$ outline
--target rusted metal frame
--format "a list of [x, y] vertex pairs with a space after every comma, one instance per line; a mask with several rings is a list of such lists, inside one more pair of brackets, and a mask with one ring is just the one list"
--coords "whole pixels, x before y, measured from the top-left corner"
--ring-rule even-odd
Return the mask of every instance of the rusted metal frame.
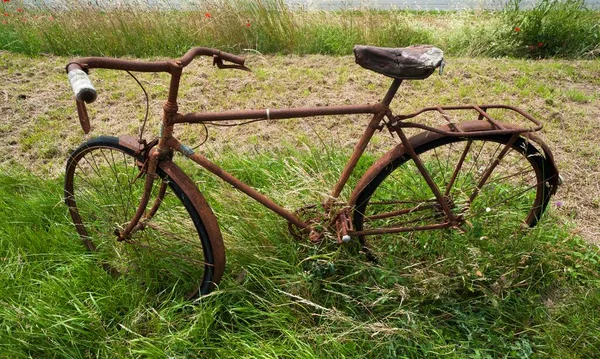
[[503, 125], [491, 117], [487, 112], [487, 108], [483, 109], [476, 105], [472, 107], [478, 112], [480, 117], [479, 118], [483, 117], [494, 126], [500, 130], [504, 130], [505, 128]]
[[181, 144], [178, 140], [173, 137], [171, 137], [165, 141], [169, 147], [174, 149], [200, 165], [215, 175], [263, 205], [280, 216], [302, 229], [310, 229], [310, 225], [301, 220], [284, 208], [278, 205], [274, 202], [264, 195], [227, 172], [203, 156], [197, 153], [195, 153], [189, 148]]
[[408, 209], [403, 209], [395, 211], [388, 212], [376, 214], [377, 215], [369, 216], [364, 218], [365, 221], [370, 221], [387, 218], [418, 212], [430, 209], [435, 209], [435, 204], [426, 204], [428, 205], [421, 206], [417, 205], [416, 207]]
[[455, 223], [456, 219], [453, 213], [452, 213], [448, 204], [444, 199], [444, 197], [440, 190], [431, 177], [420, 158], [416, 153], [410, 142], [402, 130], [400, 126], [394, 126], [394, 129], [400, 138], [409, 155], [414, 162], [424, 179], [434, 194], [443, 211], [451, 223]]
[[133, 228], [128, 235], [130, 235], [138, 231], [143, 229], [147, 226], [146, 222], [152, 218], [157, 212], [161, 205], [163, 200], [166, 193], [167, 187], [168, 186], [166, 181], [162, 181], [157, 195], [151, 208], [147, 213], [143, 215], [143, 216]]
[[76, 59], [71, 63], [80, 65], [84, 69], [99, 68], [129, 71], [144, 72], [166, 72], [171, 73], [174, 69], [187, 66], [196, 56], [216, 56], [224, 60], [232, 62], [240, 65], [244, 64], [245, 59], [219, 50], [210, 48], [197, 47], [189, 50], [178, 60], [162, 61], [148, 62], [136, 60], [129, 60], [112, 58], [98, 57], [89, 57]]
[[179, 60], [174, 63], [177, 67], [175, 70], [171, 72], [171, 76], [167, 101], [163, 106], [163, 112], [161, 132], [159, 137], [159, 141], [157, 147], [159, 154], [163, 157], [169, 157], [172, 151], [165, 141], [172, 137], [173, 129], [173, 125], [170, 123], [173, 117], [177, 116], [178, 108], [177, 100], [179, 87], [183, 66]]
[[354, 150], [343, 171], [338, 181], [332, 189], [330, 198], [325, 202], [325, 208], [329, 208], [332, 203], [337, 199], [355, 168], [376, 130], [381, 128], [380, 123], [384, 116], [389, 113], [390, 117], [392, 116], [389, 107], [398, 89], [402, 82], [400, 79], [394, 79], [379, 107], [380, 111], [374, 114], [365, 131], [354, 148]]
[[339, 179], [332, 189], [330, 196], [324, 204], [325, 208], [330, 208], [333, 203], [339, 196], [361, 157], [366, 149], [367, 146], [374, 134], [376, 130], [380, 128], [379, 124], [385, 115], [385, 110], [373, 116], [361, 137], [355, 146], [352, 154], [345, 166]]
[[172, 125], [180, 123], [192, 123], [213, 122], [237, 120], [250, 120], [257, 119], [276, 120], [296, 118], [350, 114], [364, 114], [368, 113], [375, 114], [384, 110], [381, 104], [370, 104], [366, 105], [333, 106], [298, 108], [276, 109], [250, 110], [211, 112], [180, 114], [173, 116], [167, 124]]
[[472, 140], [468, 140], [464, 150], [460, 157], [459, 162], [456, 166], [456, 167], [448, 184], [447, 184], [444, 196], [448, 196], [452, 187], [458, 176], [458, 175], [462, 168], [462, 166], [472, 144]]
[[494, 160], [486, 169], [481, 178], [473, 193], [469, 196], [469, 204], [472, 203], [491, 174], [496, 167], [508, 152], [516, 141], [520, 136], [517, 134], [513, 134], [500, 153]]
[[76, 99], [75, 101], [79, 120], [82, 128], [85, 134], [89, 134], [91, 127], [86, 107], [85, 102]]
[[450, 128], [454, 131], [459, 132], [463, 132], [461, 129], [456, 126], [455, 122], [452, 121], [452, 119], [447, 113], [441, 106], [437, 106], [436, 108], [437, 110], [444, 118], [449, 124]]
[[357, 231], [349, 231], [348, 234], [352, 236], [363, 236], [381, 234], [389, 234], [406, 232], [423, 231], [441, 229], [449, 228], [453, 226], [451, 222], [445, 222], [439, 224], [411, 227], [405, 227], [383, 228], [379, 228]]
[[187, 51], [179, 60], [185, 68], [195, 57], [200, 56], [215, 56], [224, 60], [235, 63], [239, 65], [244, 66], [245, 58], [221, 51], [217, 49], [201, 47], [194, 47]]
[[[179, 114], [169, 117], [164, 128], [168, 129], [178, 123], [194, 123], [259, 119], [278, 120], [307, 117], [340, 115], [347, 114], [361, 114], [370, 113], [374, 115], [361, 139], [347, 165], [341, 178], [331, 192], [336, 194], [334, 198], [338, 196], [371, 138], [376, 130], [380, 128], [379, 124], [389, 108], [379, 103], [365, 105], [335, 106], [300, 108], [230, 111], [207, 113], [190, 113], [183, 115]], [[167, 145], [184, 154], [211, 172], [232, 185], [274, 212], [300, 228], [307, 229], [311, 227], [284, 208], [278, 205], [262, 194], [225, 171], [199, 154], [190, 153], [175, 139], [171, 137], [165, 139]]]
[[410, 122], [399, 121], [397, 124], [397, 127], [406, 128], [417, 128], [446, 136], [453, 137], [462, 137], [485, 136], [519, 134], [531, 132], [534, 130], [523, 128], [513, 128], [501, 130], [487, 130], [471, 132], [465, 131], [461, 132], [447, 131], [440, 128], [433, 127], [421, 124]]
[[96, 57], [89, 57], [85, 58], [80, 58], [73, 61], [72, 63], [80, 65], [84, 70], [96, 68], [142, 72], [165, 72], [170, 73], [172, 69], [172, 63], [168, 61], [144, 62], [137, 60], [128, 60], [112, 58]]
[[156, 198], [154, 203], [152, 207], [145, 216], [145, 218], [149, 219], [153, 217], [155, 215], [163, 201], [168, 185], [166, 181], [162, 181]]
[[147, 162], [146, 176], [145, 180], [144, 189], [140, 202], [132, 220], [128, 224], [125, 229], [118, 234], [118, 241], [127, 240], [137, 227], [146, 210], [151, 195], [154, 182], [157, 176], [156, 174], [156, 170], [158, 163], [158, 159], [157, 152], [152, 152]]
[[[397, 115], [395, 120], [402, 121], [415, 117], [425, 112], [436, 111], [436, 112], [458, 110], [473, 110], [477, 112], [480, 120], [484, 117], [491, 123], [497, 126], [501, 130], [490, 130], [480, 134], [491, 135], [499, 135], [516, 133], [517, 129], [502, 130], [503, 126], [498, 124], [498, 121], [494, 120], [486, 111], [489, 109], [505, 109], [513, 111], [524, 117], [526, 119], [534, 123], [536, 127], [526, 129], [522, 127], [521, 132], [536, 132], [542, 129], [542, 123], [534, 118], [524, 111], [518, 108], [512, 106], [504, 105], [467, 105], [463, 106], [446, 106], [426, 107], [414, 113], [403, 115]], [[403, 122], [405, 127], [414, 127], [450, 136], [462, 136], [454, 132], [446, 131], [440, 131], [439, 129], [432, 127], [411, 122]]]

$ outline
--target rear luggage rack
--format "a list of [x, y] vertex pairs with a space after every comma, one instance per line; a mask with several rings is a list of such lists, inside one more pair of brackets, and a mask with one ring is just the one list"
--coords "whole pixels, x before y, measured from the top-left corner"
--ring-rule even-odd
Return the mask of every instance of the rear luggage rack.
[[[479, 121], [487, 121], [491, 126], [491, 130], [485, 129], [476, 132], [481, 135], [499, 135], [516, 134], [530, 132], [536, 132], [542, 129], [542, 123], [521, 109], [507, 105], [466, 105], [464, 106], [445, 106], [427, 107], [422, 109], [417, 112], [405, 115], [400, 115], [393, 117], [397, 122], [397, 126], [403, 128], [418, 128], [448, 136], [460, 137], [466, 133], [461, 127], [461, 121], [455, 121], [449, 112], [456, 111], [472, 110]], [[499, 109], [513, 111], [512, 116], [522, 118], [536, 126], [531, 127], [522, 127], [518, 125], [504, 123], [492, 117], [487, 111], [491, 109]], [[427, 112], [436, 112], [440, 114], [447, 123], [448, 130], [438, 127], [434, 127], [424, 124], [406, 121], [407, 120], [418, 116]]]

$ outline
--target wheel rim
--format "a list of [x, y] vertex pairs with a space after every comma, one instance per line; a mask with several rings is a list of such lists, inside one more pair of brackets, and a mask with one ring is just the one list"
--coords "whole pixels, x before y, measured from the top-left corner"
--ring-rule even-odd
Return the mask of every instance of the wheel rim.
[[[468, 202], [490, 163], [503, 151], [507, 138], [485, 139], [475, 139], [443, 138], [416, 149], [433, 180], [437, 184], [453, 214], [459, 218], [463, 218], [462, 227], [480, 237], [513, 235], [523, 228], [536, 224], [546, 202], [544, 191], [543, 159], [535, 148], [522, 139], [518, 139], [499, 163], [472, 202]], [[406, 228], [439, 224], [446, 222], [443, 211], [413, 161], [406, 155], [395, 160], [390, 166], [380, 173], [358, 198], [355, 214], [355, 223], [358, 230], [366, 230], [376, 228], [402, 227]], [[365, 237], [361, 237], [361, 243], [370, 247], [398, 241], [397, 235], [372, 236], [367, 245]]]
[[[168, 178], [159, 179], [154, 182], [149, 208], [154, 204], [163, 181], [169, 184], [158, 211], [153, 217], [146, 220], [143, 229], [135, 232], [127, 240], [118, 241], [115, 233], [125, 228], [135, 213], [139, 199], [142, 195], [145, 179], [140, 177], [141, 161], [137, 160], [127, 150], [104, 146], [86, 148], [73, 155], [67, 167], [66, 196], [72, 218], [79, 233], [89, 249], [97, 253], [105, 269], [113, 275], [125, 275], [143, 285], [147, 290], [158, 294], [176, 292], [178, 296], [193, 297], [206, 282], [205, 269], [210, 270], [210, 264], [205, 263], [204, 251], [199, 236], [198, 225], [193, 219], [197, 214], [181, 190], [175, 183], [168, 182]], [[161, 177], [167, 177], [160, 172]]]

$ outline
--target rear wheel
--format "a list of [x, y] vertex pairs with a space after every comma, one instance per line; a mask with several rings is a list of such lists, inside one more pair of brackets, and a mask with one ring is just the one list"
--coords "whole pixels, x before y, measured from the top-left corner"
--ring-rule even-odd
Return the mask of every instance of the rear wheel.
[[87, 142], [74, 151], [67, 162], [65, 184], [65, 200], [76, 228], [87, 248], [99, 256], [103, 266], [110, 274], [127, 275], [155, 294], [164, 293], [190, 298], [207, 293], [214, 287], [214, 273], [218, 273], [209, 237], [202, 220], [186, 191], [159, 168], [157, 172], [160, 178], [155, 181], [147, 212], [158, 199], [162, 199], [158, 211], [144, 222], [143, 228], [134, 232], [129, 239], [119, 241], [117, 234], [125, 228], [133, 217], [143, 193], [145, 178], [140, 171], [145, 159], [130, 148], [119, 143], [119, 139], [111, 137], [100, 137]]
[[[419, 146], [415, 150], [434, 181], [444, 196], [444, 200], [454, 215], [463, 218], [462, 230], [471, 232], [478, 237], [512, 235], [527, 227], [535, 227], [549, 200], [552, 187], [548, 184], [550, 167], [536, 147], [523, 138], [518, 138], [495, 168], [472, 202], [470, 200], [485, 171], [501, 153], [511, 136], [495, 136], [478, 138], [441, 137]], [[357, 197], [354, 214], [354, 222], [356, 231], [387, 228], [401, 228], [409, 232], [414, 228], [446, 223], [446, 217], [440, 205], [409, 155], [404, 153], [382, 169]], [[373, 258], [394, 258], [394, 252], [398, 247], [398, 234], [359, 236], [362, 245]]]

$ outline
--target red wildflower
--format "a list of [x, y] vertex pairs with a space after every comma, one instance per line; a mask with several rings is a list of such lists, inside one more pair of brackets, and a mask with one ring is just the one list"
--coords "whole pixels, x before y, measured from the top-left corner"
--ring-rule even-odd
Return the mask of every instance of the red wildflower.
[[205, 13], [205, 17], [207, 18], [211, 18], [211, 14], [209, 13]]
[[6, 3], [10, 2], [10, 0], [3, 0], [4, 3]]
[[4, 13], [4, 16], [7, 17], [10, 15], [8, 13]]
[[539, 44], [538, 42], [538, 47], [542, 47], [543, 45], [543, 44], [541, 41]]
[[23, 13], [23, 9], [21, 8], [17, 8], [17, 12], [21, 13], [22, 11]]
[[246, 27], [250, 27], [251, 25], [249, 21], [245, 24]]
[[515, 32], [519, 32], [522, 30], [518, 27], [515, 27], [514, 30]]
[[54, 20], [53, 16], [51, 15], [47, 18], [52, 21], [53, 20]]

